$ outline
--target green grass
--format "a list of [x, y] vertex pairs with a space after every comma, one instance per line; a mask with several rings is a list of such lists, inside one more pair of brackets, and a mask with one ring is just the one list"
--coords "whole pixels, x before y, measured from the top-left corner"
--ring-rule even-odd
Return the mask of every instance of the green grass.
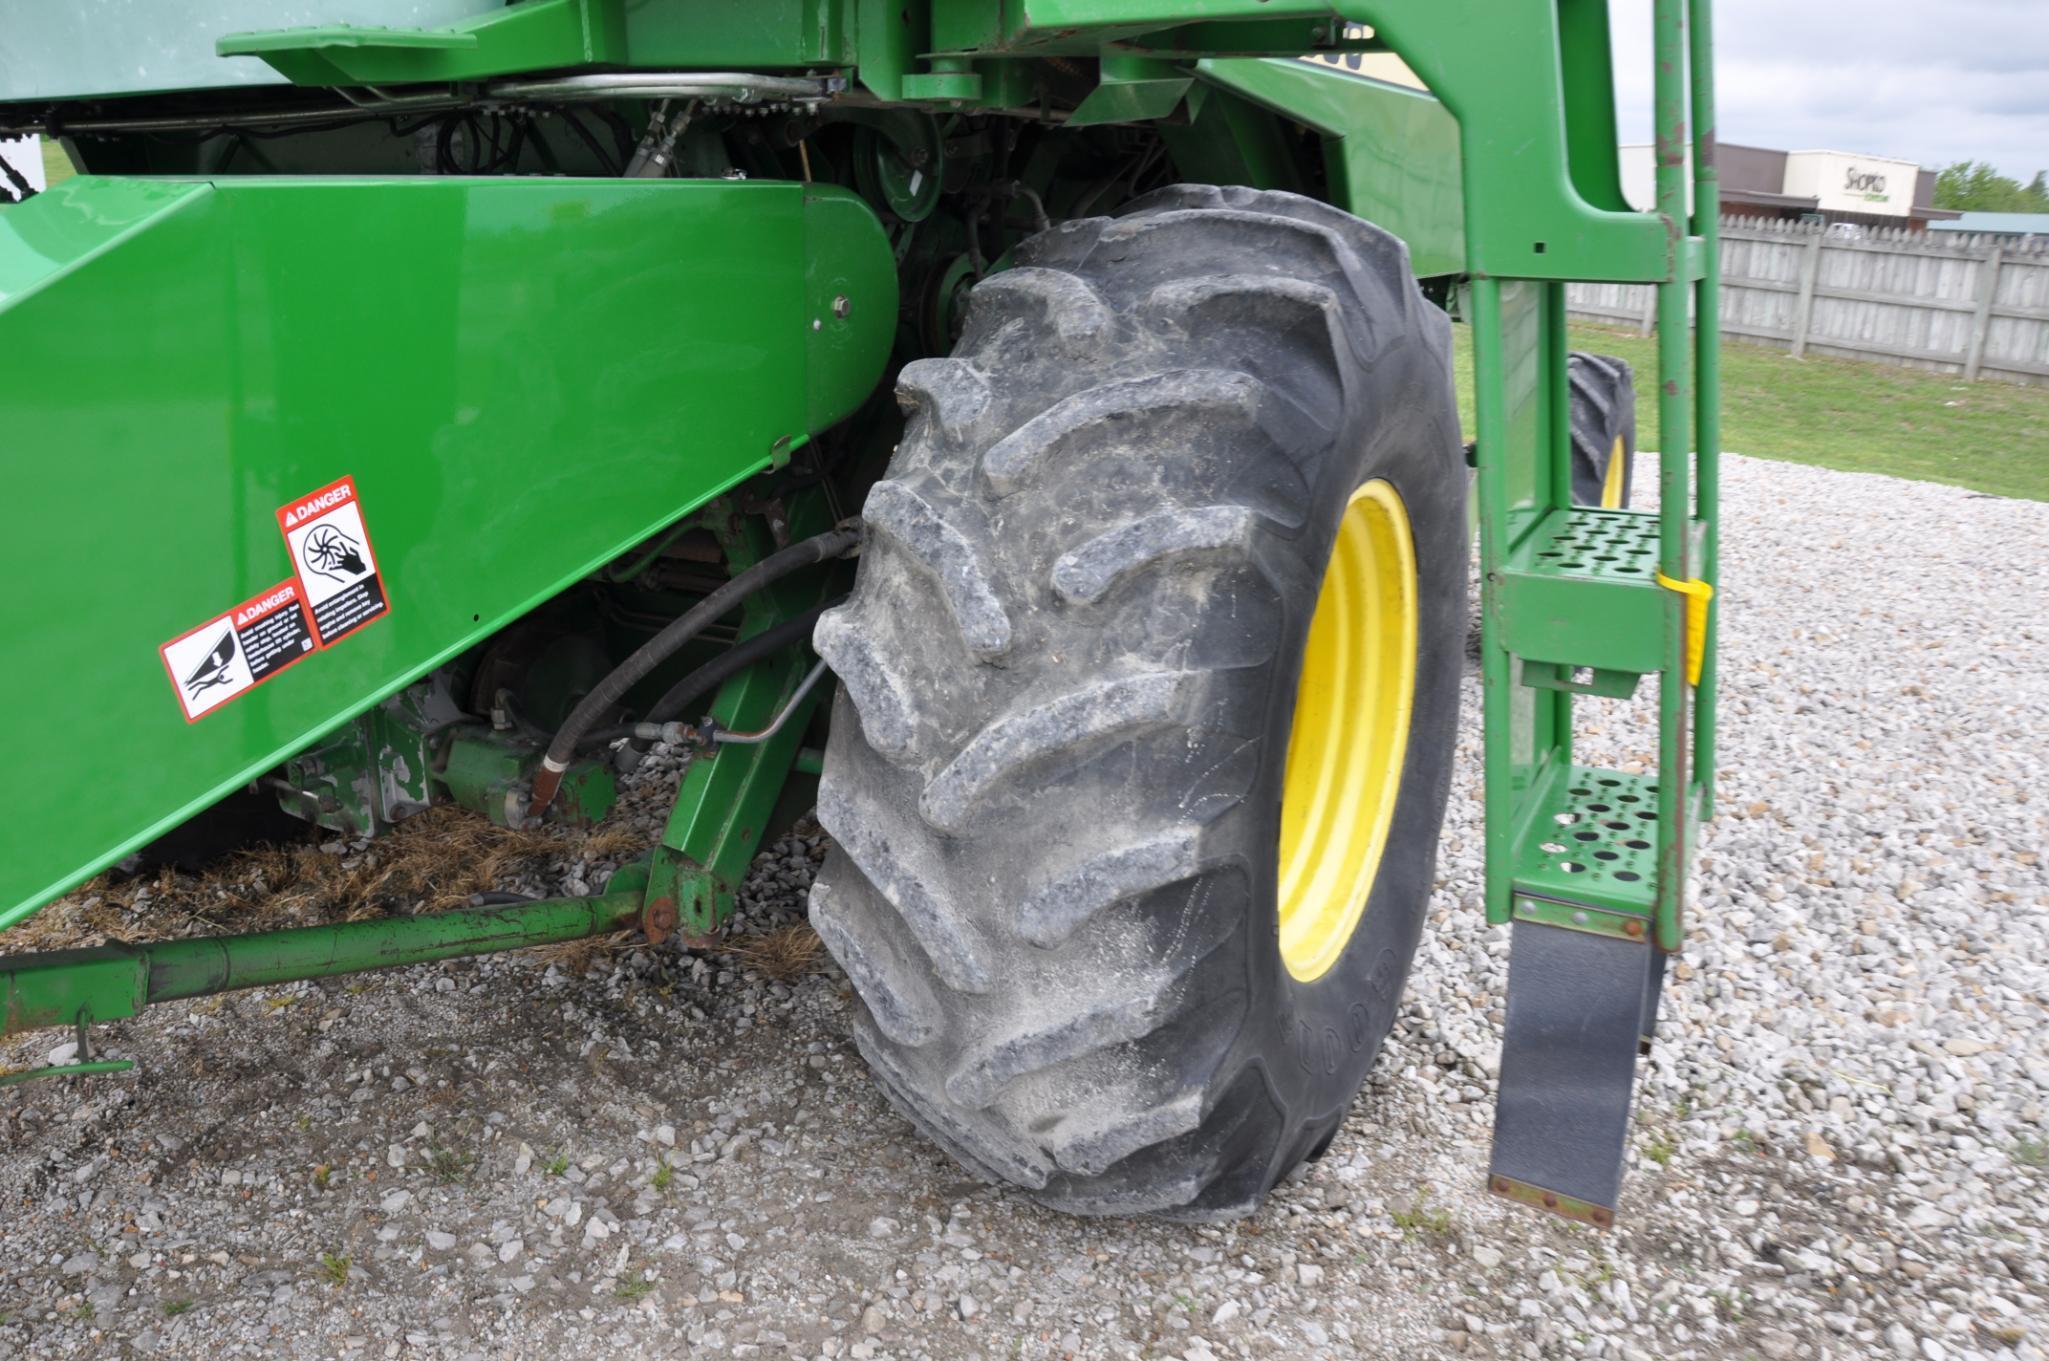
[[1436, 1237], [1443, 1237], [1451, 1232], [1452, 1222], [1449, 1212], [1430, 1205], [1430, 1188], [1426, 1186], [1419, 1191], [1409, 1208], [1392, 1210], [1390, 1217], [1395, 1226], [1403, 1231], [1405, 1237], [1418, 1233]]
[[318, 1257], [322, 1275], [330, 1285], [338, 1287], [347, 1284], [352, 1260], [347, 1256], [333, 1253], [323, 1253]]
[[[1723, 448], [1761, 458], [1952, 484], [2004, 496], [2049, 501], [2049, 389], [1988, 380], [1966, 385], [1959, 377], [1884, 364], [1813, 356], [1796, 360], [1783, 351], [1730, 341], [1722, 349]], [[1630, 331], [1574, 323], [1570, 328], [1570, 346], [1628, 359], [1638, 373], [1638, 447], [1660, 448], [1655, 396], [1656, 345]], [[1473, 433], [1470, 327], [1455, 326], [1460, 415], [1468, 439]]]
[[427, 1167], [436, 1180], [444, 1184], [458, 1184], [467, 1181], [475, 1165], [475, 1156], [467, 1152], [445, 1147], [432, 1150], [428, 1156]]
[[77, 173], [60, 143], [46, 138], [42, 143], [43, 160], [45, 169], [46, 187], [55, 185]]

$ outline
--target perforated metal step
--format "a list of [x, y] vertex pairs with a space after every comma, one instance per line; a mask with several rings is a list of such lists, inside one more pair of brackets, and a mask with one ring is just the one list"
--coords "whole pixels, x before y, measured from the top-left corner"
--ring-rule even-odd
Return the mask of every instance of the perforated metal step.
[[1659, 520], [1654, 514], [1624, 510], [1606, 510], [1577, 507], [1548, 515], [1533, 536], [1528, 549], [1528, 568], [1561, 576], [1620, 581], [1626, 584], [1654, 584], [1659, 544]]
[[1655, 905], [1658, 885], [1656, 848], [1659, 784], [1649, 777], [1593, 767], [1570, 766], [1552, 775], [1531, 795], [1540, 802], [1517, 847], [1512, 874], [1516, 894], [1582, 903], [1649, 918]]
[[1660, 670], [1673, 656], [1671, 631], [1678, 618], [1673, 594], [1658, 585], [1658, 517], [1635, 511], [1572, 508], [1549, 512], [1510, 557], [1499, 584], [1497, 617], [1506, 649], [1527, 660], [1642, 674]]

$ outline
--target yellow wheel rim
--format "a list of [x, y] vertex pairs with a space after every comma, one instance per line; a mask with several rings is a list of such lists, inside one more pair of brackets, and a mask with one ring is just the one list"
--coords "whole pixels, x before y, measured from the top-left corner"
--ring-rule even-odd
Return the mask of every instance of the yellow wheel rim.
[[1614, 439], [1610, 461], [1606, 468], [1600, 502], [1600, 508], [1621, 509], [1627, 460], [1623, 438], [1619, 433]]
[[1338, 961], [1362, 918], [1377, 873], [1397, 800], [1412, 712], [1418, 630], [1416, 557], [1404, 503], [1389, 483], [1376, 479], [1356, 490], [1344, 513], [1311, 623], [1289, 741], [1281, 817], [1278, 910], [1280, 952], [1291, 975], [1306, 982], [1320, 977]]

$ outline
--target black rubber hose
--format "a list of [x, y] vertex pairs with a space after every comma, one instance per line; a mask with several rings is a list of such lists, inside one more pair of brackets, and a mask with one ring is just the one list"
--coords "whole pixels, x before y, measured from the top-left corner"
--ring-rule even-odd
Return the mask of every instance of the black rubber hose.
[[[675, 718], [734, 674], [800, 640], [808, 638], [819, 616], [827, 609], [843, 602], [844, 597], [816, 606], [741, 641], [677, 681], [647, 710], [643, 723], [661, 723]], [[579, 745], [585, 747], [633, 737], [637, 724], [596, 730], [585, 735]]]
[[797, 571], [843, 555], [860, 544], [859, 529], [844, 526], [796, 543], [764, 558], [712, 592], [654, 636], [593, 687], [557, 731], [535, 776], [530, 813], [537, 815], [548, 806], [581, 741], [602, 714], [614, 706], [636, 684], [681, 647], [752, 594]]

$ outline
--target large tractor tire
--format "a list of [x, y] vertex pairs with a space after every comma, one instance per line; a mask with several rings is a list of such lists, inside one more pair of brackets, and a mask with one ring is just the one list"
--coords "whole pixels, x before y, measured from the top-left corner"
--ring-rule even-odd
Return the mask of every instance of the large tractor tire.
[[1633, 458], [1636, 448], [1635, 396], [1632, 365], [1621, 358], [1574, 351], [1568, 357], [1573, 499], [1576, 504], [1611, 509], [1629, 506]]
[[1120, 218], [1070, 221], [1036, 237], [975, 291], [954, 356], [907, 365], [898, 387], [910, 424], [886, 476], [865, 501], [866, 541], [850, 602], [821, 618], [814, 641], [841, 680], [819, 797], [819, 819], [838, 843], [811, 895], [811, 920], [859, 993], [854, 1036], [884, 1092], [908, 1118], [970, 1171], [1072, 1212], [1218, 1218], [1250, 1212], [1281, 1176], [1332, 1139], [1390, 1027], [1425, 914], [1449, 778], [1466, 612], [1465, 472], [1454, 405], [1447, 318], [1420, 295], [1398, 239], [1325, 204], [1288, 194], [1182, 186], [1142, 197]]

